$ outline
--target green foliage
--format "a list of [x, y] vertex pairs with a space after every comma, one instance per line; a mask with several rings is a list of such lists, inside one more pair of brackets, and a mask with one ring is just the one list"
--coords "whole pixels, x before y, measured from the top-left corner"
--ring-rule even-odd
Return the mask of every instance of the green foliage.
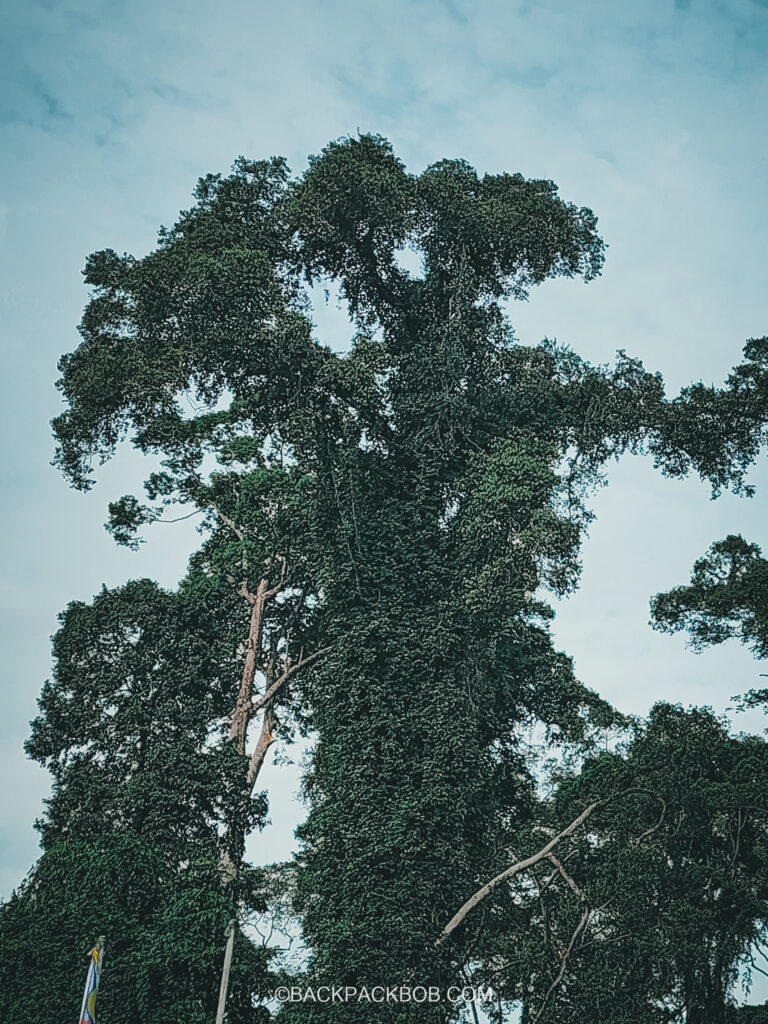
[[729, 1024], [764, 1024], [768, 1019], [768, 1003], [758, 1006], [747, 1006], [736, 1008], [731, 1008], [730, 1012], [726, 1019]]
[[[19, 1024], [32, 1020], [53, 1024], [67, 1012], [71, 1018], [81, 1001], [87, 966], [87, 954], [98, 934], [108, 935], [103, 980], [97, 999], [99, 1021], [108, 1024], [148, 1022], [207, 1024], [215, 1013], [224, 929], [231, 912], [231, 902], [219, 889], [216, 863], [198, 861], [183, 872], [170, 870], [164, 851], [155, 851], [141, 835], [126, 830], [59, 841], [44, 854], [34, 871], [0, 911], [0, 1002], [4, 1022]], [[228, 1019], [249, 1024], [269, 1018], [250, 1008], [252, 992], [265, 982], [266, 952], [241, 939]]]
[[[534, 851], [594, 801], [604, 801], [581, 829], [554, 849], [555, 861], [545, 858], [495, 899], [484, 924], [470, 918], [465, 927], [477, 958], [485, 960], [480, 979], [524, 1003], [523, 1022], [567, 1020], [579, 1024], [607, 1019], [618, 1024], [714, 1024], [739, 1018], [730, 1001], [741, 969], [755, 970], [755, 950], [768, 942], [768, 876], [764, 867], [768, 834], [768, 745], [758, 737], [734, 738], [710, 712], [662, 704], [654, 707], [646, 724], [638, 729], [625, 754], [603, 753], [589, 758], [580, 773], [562, 780], [542, 820], [517, 835], [513, 855], [520, 858]], [[577, 929], [586, 909], [591, 916], [582, 931]]]
[[[222, 624], [221, 609], [193, 599], [190, 582], [177, 593], [167, 593], [145, 579], [111, 591], [104, 589], [91, 604], [74, 603], [61, 615], [61, 628], [54, 638], [54, 678], [45, 685], [26, 750], [50, 769], [55, 783], [40, 828], [44, 851], [41, 860], [0, 913], [0, 948], [3, 1021], [59, 1021], [63, 1006], [75, 1013], [85, 976], [85, 954], [100, 933], [107, 937], [107, 966], [99, 1002], [99, 1021], [119, 1023], [209, 1021], [215, 1011], [225, 926], [233, 912], [233, 894], [223, 891], [219, 868], [229, 822], [238, 821], [245, 831], [262, 825], [266, 810], [264, 801], [246, 799], [238, 782], [242, 758], [216, 738], [215, 728], [232, 702], [238, 671], [233, 635], [238, 623], [230, 608]], [[262, 1019], [252, 1003], [266, 988], [267, 955], [240, 935], [229, 1019], [244, 1024]], [[252, 878], [238, 893], [246, 906], [258, 907]]]
[[667, 408], [653, 447], [657, 461], [672, 476], [685, 475], [693, 467], [711, 481], [715, 495], [724, 487], [732, 486], [738, 491], [752, 495], [754, 488], [744, 483], [745, 472], [755, 460], [766, 440], [768, 425], [768, 338], [749, 339], [744, 348], [745, 361], [734, 369], [728, 378], [726, 388], [719, 389], [698, 383], [687, 388]]
[[233, 779], [230, 748], [208, 742], [211, 731], [230, 707], [238, 673], [231, 627], [223, 634], [217, 633], [218, 617], [180, 594], [165, 592], [148, 580], [138, 580], [112, 591], [104, 589], [91, 604], [73, 603], [61, 617], [62, 627], [54, 638], [55, 673], [40, 696], [40, 716], [33, 722], [27, 752], [50, 768], [55, 783], [46, 818], [40, 824], [44, 847], [71, 833], [81, 838], [127, 827], [182, 861], [189, 857], [190, 845], [207, 844], [214, 854], [216, 829], [232, 815], [247, 813]]
[[690, 634], [692, 646], [697, 650], [736, 637], [752, 649], [758, 658], [768, 658], [768, 564], [757, 545], [748, 543], [739, 535], [731, 535], [712, 545], [706, 555], [695, 563], [689, 585], [679, 587], [655, 597], [652, 603], [652, 613], [656, 627], [667, 632], [686, 630]]
[[[238, 660], [258, 646], [265, 665], [299, 665], [310, 650], [318, 656], [280, 691], [275, 729], [286, 739], [295, 724], [318, 736], [305, 786], [310, 803], [294, 897], [313, 956], [306, 979], [331, 984], [461, 984], [471, 962], [529, 1006], [551, 985], [552, 934], [540, 943], [526, 889], [511, 909], [494, 900], [448, 944], [436, 947], [437, 935], [465, 898], [509, 863], [509, 848], [533, 844], [541, 824], [559, 820], [587, 788], [667, 786], [663, 800], [676, 807], [672, 776], [652, 775], [639, 739], [627, 759], [600, 759], [544, 805], [537, 795], [537, 762], [550, 753], [581, 758], [619, 717], [575, 678], [570, 660], [552, 645], [546, 591], [561, 595], [578, 585], [580, 541], [590, 516], [586, 500], [611, 457], [647, 449], [667, 475], [697, 471], [718, 488], [748, 489], [743, 477], [761, 444], [768, 403], [764, 342], [753, 341], [723, 390], [696, 385], [668, 402], [661, 378], [621, 351], [615, 367], [593, 366], [548, 340], [529, 348], [516, 344], [504, 303], [555, 276], [595, 278], [605, 255], [593, 212], [561, 200], [553, 182], [506, 174], [481, 176], [463, 160], [443, 160], [414, 176], [379, 135], [334, 141], [294, 180], [282, 160], [237, 161], [230, 176], [202, 178], [190, 208], [142, 259], [105, 250], [89, 257], [84, 275], [93, 292], [81, 325], [82, 344], [59, 363], [65, 410], [54, 422], [58, 464], [75, 487], [91, 487], [93, 460], [107, 460], [124, 437], [162, 463], [145, 484], [147, 503], [130, 494], [110, 506], [110, 528], [119, 543], [134, 545], [139, 531], [175, 503], [200, 514], [205, 539], [176, 595], [142, 581], [67, 611], [56, 649], [58, 673], [46, 688], [28, 749], [54, 772], [54, 795], [43, 828], [47, 858], [76, 835], [139, 833], [168, 867], [168, 890], [155, 898], [145, 962], [160, 963], [160, 922], [179, 938], [181, 962], [204, 966], [222, 893], [214, 887], [188, 901], [187, 876], [199, 859], [210, 865], [222, 849], [239, 864], [245, 834], [260, 823], [265, 806], [243, 792], [243, 759], [231, 744], [216, 742], [237, 695]], [[602, 811], [607, 860], [576, 842], [596, 892], [612, 878], [643, 902], [645, 917], [632, 934], [642, 944], [673, 884], [663, 858], [649, 861], [648, 885], [640, 890], [634, 827], [659, 801], [637, 795]], [[355, 332], [344, 352], [315, 341], [304, 283], [334, 284], [346, 297]], [[596, 941], [584, 959], [583, 989], [554, 987], [551, 1004], [584, 1016], [626, 947]], [[444, 1005], [356, 1007], [356, 1020], [446, 1021], [454, 1010]], [[642, 997], [675, 998], [692, 945]], [[246, 606], [260, 588], [276, 595], [245, 652]], [[633, 969], [635, 997], [652, 963], [689, 939], [672, 932]], [[257, 970], [250, 995], [242, 967], [255, 952], [242, 940], [233, 1013], [242, 1013], [261, 983]], [[558, 931], [573, 927], [573, 891], [558, 882]], [[738, 938], [724, 951], [720, 996], [744, 942]], [[158, 996], [163, 1013], [194, 1021], [195, 1008]], [[740, 936], [754, 930], [760, 896], [748, 903]], [[700, 810], [709, 828], [722, 808], [711, 793]], [[198, 931], [186, 923], [192, 905], [210, 908]], [[285, 1020], [313, 1019], [306, 1007], [286, 1006]], [[407, 251], [421, 256], [420, 273], [403, 269]], [[349, 1018], [348, 1008], [331, 1006], [322, 1019]], [[12, 905], [32, 914], [26, 888]], [[513, 941], [521, 955], [501, 969]]]

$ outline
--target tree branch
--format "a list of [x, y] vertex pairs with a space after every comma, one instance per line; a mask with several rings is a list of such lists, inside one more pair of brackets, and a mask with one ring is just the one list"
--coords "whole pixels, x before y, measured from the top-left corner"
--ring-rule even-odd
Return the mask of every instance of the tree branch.
[[247, 792], [251, 793], [257, 778], [264, 763], [268, 749], [275, 742], [274, 729], [276, 721], [272, 704], [270, 702], [266, 707], [265, 713], [263, 717], [261, 730], [257, 744], [253, 752], [250, 756], [246, 780]]
[[243, 541], [245, 538], [245, 532], [239, 527], [238, 527], [234, 520], [225, 513], [220, 508], [215, 508], [215, 511], [218, 517], [235, 533], [239, 540]]
[[554, 864], [558, 872], [565, 880], [568, 885], [584, 906], [584, 912], [572, 936], [567, 948], [560, 951], [561, 965], [557, 976], [548, 990], [534, 1020], [534, 1024], [539, 1020], [551, 997], [561, 983], [567, 967], [567, 962], [573, 950], [577, 938], [587, 926], [594, 910], [588, 906], [587, 896], [564, 867], [564, 865], [553, 853], [549, 853], [546, 858]]
[[560, 842], [575, 832], [578, 828], [596, 809], [604, 804], [606, 800], [597, 800], [592, 803], [565, 828], [536, 853], [527, 858], [517, 861], [493, 878], [470, 897], [450, 920], [436, 942], [438, 946], [445, 942], [463, 922], [470, 912], [503, 882], [517, 874], [528, 869], [547, 857]]
[[275, 596], [284, 588], [287, 576], [287, 559], [282, 555], [280, 558], [281, 566], [279, 582], [266, 593], [266, 597], [270, 598]]
[[666, 803], [659, 795], [655, 798], [658, 799], [663, 807], [659, 818], [656, 824], [647, 829], [632, 841], [634, 845], [639, 845], [643, 840], [656, 832], [662, 825], [665, 819], [667, 807]]
[[550, 853], [547, 858], [554, 864], [558, 871], [565, 880], [569, 886], [582, 902], [587, 902], [587, 898], [584, 892], [580, 888], [570, 874], [566, 870], [563, 864], [554, 854]]
[[240, 686], [230, 726], [229, 739], [240, 753], [245, 753], [246, 732], [252, 713], [252, 698], [254, 678], [261, 653], [264, 608], [267, 598], [267, 581], [263, 578], [259, 583], [255, 594], [249, 591], [245, 580], [241, 585], [239, 593], [251, 604], [251, 612], [248, 637], [246, 641], [246, 656], [242, 673]]
[[550, 999], [561, 983], [566, 971], [568, 960], [573, 951], [576, 942], [579, 936], [588, 925], [592, 912], [590, 908], [586, 907], [578, 924], [571, 937], [568, 947], [560, 953], [561, 961], [561, 965], [558, 974], [550, 986], [534, 1019], [534, 1024], [539, 1021]]
[[[564, 839], [573, 834], [583, 822], [587, 820], [596, 809], [609, 803], [616, 798], [634, 793], [643, 793], [652, 797], [660, 802], [663, 808], [661, 817], [657, 823], [634, 841], [638, 842], [661, 826], [666, 810], [666, 804], [658, 795], [649, 790], [638, 788], [631, 788], [591, 803], [567, 826], [536, 853], [522, 860], [518, 860], [485, 884], [470, 897], [450, 920], [436, 941], [437, 947], [445, 942], [456, 929], [460, 926], [471, 911], [502, 883], [509, 878], [532, 867], [544, 859], [550, 859], [551, 851]], [[557, 870], [568, 880], [561, 863]]]
[[300, 660], [291, 665], [285, 670], [281, 674], [269, 687], [265, 692], [251, 707], [251, 715], [256, 714], [270, 702], [279, 690], [295, 672], [312, 663], [329, 651], [332, 647], [328, 646], [306, 657], [300, 657]]

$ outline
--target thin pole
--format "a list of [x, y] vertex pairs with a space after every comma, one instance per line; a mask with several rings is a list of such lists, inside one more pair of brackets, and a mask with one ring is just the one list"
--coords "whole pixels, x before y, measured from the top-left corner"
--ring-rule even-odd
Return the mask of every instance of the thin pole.
[[225, 934], [227, 935], [227, 942], [222, 972], [216, 1020], [216, 1024], [223, 1024], [227, 995], [230, 971], [233, 953], [234, 940], [236, 927], [236, 922], [234, 918], [229, 921]]

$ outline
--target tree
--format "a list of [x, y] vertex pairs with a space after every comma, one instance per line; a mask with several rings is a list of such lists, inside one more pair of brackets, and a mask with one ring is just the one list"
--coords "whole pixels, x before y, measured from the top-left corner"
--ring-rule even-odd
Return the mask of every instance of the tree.
[[[465, 897], [506, 865], [506, 850], [539, 816], [534, 760], [522, 737], [538, 724], [553, 745], [590, 746], [592, 729], [615, 721], [614, 712], [576, 680], [569, 659], [553, 647], [541, 588], [563, 594], [577, 585], [579, 542], [589, 518], [585, 498], [610, 458], [645, 447], [668, 475], [697, 471], [717, 488], [748, 489], [743, 476], [759, 448], [766, 410], [765, 344], [754, 341], [724, 390], [695, 386], [667, 402], [661, 379], [621, 352], [615, 367], [594, 367], [549, 341], [530, 348], [516, 344], [503, 304], [554, 276], [594, 278], [603, 266], [603, 246], [591, 210], [562, 201], [553, 182], [506, 174], [479, 176], [464, 160], [442, 160], [419, 175], [409, 174], [383, 138], [365, 135], [330, 144], [295, 181], [281, 160], [236, 162], [231, 176], [202, 178], [194, 207], [160, 235], [157, 250], [138, 260], [106, 250], [89, 257], [85, 279], [95, 290], [81, 323], [82, 344], [60, 363], [66, 409], [55, 422], [59, 465], [76, 487], [90, 487], [92, 459], [107, 459], [127, 434], [140, 450], [163, 460], [147, 480], [148, 505], [129, 495], [111, 507], [111, 528], [120, 543], [137, 543], [137, 530], [178, 501], [200, 514], [209, 538], [195, 561], [201, 580], [248, 605], [250, 621], [229, 734], [234, 754], [243, 755], [250, 718], [261, 716], [261, 735], [238, 771], [241, 792], [248, 797], [273, 731], [277, 695], [318, 737], [306, 786], [311, 805], [298, 869], [297, 904], [313, 954], [310, 977], [338, 984], [444, 984], [459, 978], [474, 953], [471, 942], [436, 945], [435, 939]], [[337, 284], [347, 301], [355, 332], [347, 352], [331, 351], [314, 340], [304, 284]], [[358, 1019], [447, 1020], [451, 1007], [358, 1006]], [[245, 831], [230, 820], [225, 876], [238, 880]], [[421, 273], [407, 272], [402, 256], [409, 249], [421, 254]], [[322, 1010], [324, 1021], [349, 1012], [337, 1006]], [[284, 1016], [304, 1018], [313, 1011], [294, 1005]]]
[[624, 1024], [715, 1024], [736, 1019], [731, 997], [741, 971], [762, 971], [756, 959], [768, 941], [768, 884], [764, 856], [768, 834], [768, 809], [764, 797], [768, 776], [768, 745], [759, 737], [733, 737], [711, 712], [658, 703], [646, 723], [638, 724], [625, 752], [592, 754], [578, 773], [566, 773], [532, 829], [518, 836], [504, 886], [488, 897], [490, 926], [480, 929], [477, 918], [483, 904], [477, 903], [460, 926], [487, 944], [480, 981], [521, 1001], [524, 1024], [564, 1020], [580, 1024], [602, 1019]]
[[[229, 705], [238, 674], [232, 633], [237, 634], [237, 617], [197, 595], [189, 578], [176, 594], [164, 591], [148, 580], [138, 580], [112, 591], [104, 589], [91, 604], [76, 601], [64, 612], [54, 641], [55, 673], [44, 689], [26, 750], [53, 772], [53, 792], [39, 827], [44, 851], [40, 861], [0, 915], [0, 986], [4, 1021], [59, 1021], [63, 1007], [77, 1005], [84, 976], [84, 954], [98, 933], [109, 936], [109, 973], [99, 997], [100, 1019], [107, 1021], [210, 1021], [216, 1008], [222, 932], [232, 912], [232, 897], [221, 888], [220, 860], [227, 846], [229, 822], [238, 821], [244, 831], [263, 825], [265, 803], [246, 799], [237, 783], [240, 755], [216, 741], [215, 729]], [[240, 937], [229, 1019], [244, 1023], [265, 1019], [253, 1010], [254, 998], [266, 993], [267, 953]], [[239, 896], [256, 913], [262, 902], [257, 874], [242, 879]]]

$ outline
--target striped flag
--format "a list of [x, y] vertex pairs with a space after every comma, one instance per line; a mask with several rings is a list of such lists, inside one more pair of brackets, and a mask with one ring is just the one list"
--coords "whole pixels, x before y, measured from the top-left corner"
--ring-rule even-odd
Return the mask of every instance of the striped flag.
[[98, 940], [97, 945], [90, 951], [90, 961], [80, 1017], [80, 1024], [96, 1024], [95, 1007], [95, 1002], [103, 960], [104, 937]]

